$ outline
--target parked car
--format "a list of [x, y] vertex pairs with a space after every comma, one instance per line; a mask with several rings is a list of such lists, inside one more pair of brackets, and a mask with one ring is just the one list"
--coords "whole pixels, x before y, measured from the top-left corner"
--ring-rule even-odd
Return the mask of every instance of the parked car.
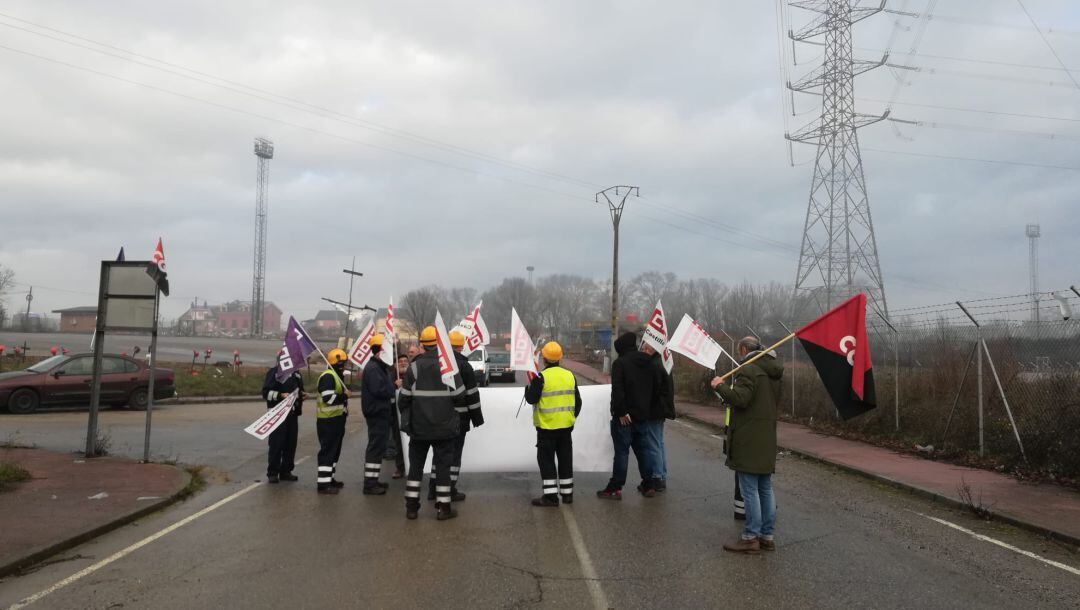
[[516, 380], [516, 371], [509, 369], [510, 361], [510, 353], [506, 351], [489, 351], [487, 358], [487, 371], [488, 381], [505, 381], [512, 382]]
[[475, 374], [477, 385], [481, 387], [485, 387], [489, 384], [488, 375], [488, 368], [487, 357], [488, 353], [485, 347], [481, 347], [470, 353], [467, 358]]
[[[67, 355], [57, 355], [19, 371], [0, 373], [0, 407], [5, 407], [12, 413], [30, 413], [45, 405], [89, 406], [93, 366], [93, 353], [78, 353]], [[126, 356], [105, 353], [102, 358], [100, 405], [125, 406], [137, 410], [145, 410], [148, 403], [149, 370], [147, 364]], [[173, 370], [160, 368], [156, 370], [154, 394], [156, 400], [175, 396], [175, 376]]]

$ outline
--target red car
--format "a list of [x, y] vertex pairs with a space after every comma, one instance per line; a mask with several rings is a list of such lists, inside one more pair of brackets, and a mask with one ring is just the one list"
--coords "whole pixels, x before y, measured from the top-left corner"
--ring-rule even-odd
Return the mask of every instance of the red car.
[[[0, 373], [0, 407], [6, 406], [10, 412], [21, 414], [33, 412], [43, 405], [89, 406], [94, 355], [88, 353], [53, 356], [23, 370]], [[147, 365], [129, 357], [106, 353], [102, 358], [101, 392], [100, 405], [127, 406], [132, 409], [144, 410], [148, 402], [149, 369]], [[154, 392], [155, 400], [173, 397], [175, 393], [175, 376], [172, 370], [157, 368]]]

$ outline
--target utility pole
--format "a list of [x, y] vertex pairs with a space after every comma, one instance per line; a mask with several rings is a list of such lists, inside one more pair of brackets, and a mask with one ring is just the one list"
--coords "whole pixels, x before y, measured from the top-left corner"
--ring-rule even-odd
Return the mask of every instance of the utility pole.
[[263, 332], [263, 323], [265, 291], [266, 256], [268, 201], [269, 162], [274, 156], [274, 146], [272, 141], [264, 138], [255, 138], [254, 151], [257, 158], [257, 175], [253, 287], [253, 293], [251, 305], [251, 337], [260, 337]]
[[1039, 224], [1027, 224], [1025, 233], [1029, 240], [1029, 262], [1030, 284], [1029, 294], [1031, 301], [1031, 321], [1036, 323], [1040, 321], [1039, 303], [1039, 266], [1038, 243], [1041, 233], [1041, 229]]
[[346, 315], [346, 320], [344, 330], [344, 334], [347, 342], [349, 334], [349, 327], [351, 318], [354, 279], [358, 276], [363, 278], [363, 273], [355, 271], [355, 256], [353, 256], [350, 269], [343, 269], [343, 272], [349, 275], [349, 294], [347, 306], [348, 311]]
[[871, 308], [888, 320], [888, 313], [857, 134], [858, 129], [884, 120], [890, 114], [870, 115], [855, 113], [854, 77], [886, 64], [888, 54], [875, 62], [853, 59], [852, 25], [883, 10], [886, 2], [876, 7], [852, 6], [852, 0], [802, 0], [789, 5], [816, 13], [816, 17], [798, 32], [788, 31], [792, 41], [805, 42], [824, 36], [824, 57], [822, 66], [787, 87], [793, 91], [809, 92], [822, 97], [821, 117], [793, 133], [784, 136], [791, 141], [816, 145], [816, 157], [795, 284], [795, 293], [809, 295], [819, 311], [828, 310], [857, 293], [866, 291]]
[[[618, 265], [619, 243], [619, 226], [627, 197], [633, 194], [640, 197], [639, 188], [635, 186], [620, 185], [607, 188], [596, 194], [595, 201], [600, 204], [600, 198], [603, 197], [608, 206], [613, 225], [614, 238], [613, 243], [613, 267], [611, 292], [612, 296], [611, 319], [611, 336], [612, 344], [610, 348], [612, 362], [616, 356], [614, 350], [614, 342], [617, 331], [618, 307]], [[614, 202], [609, 195], [612, 191], [618, 203]]]
[[33, 286], [31, 286], [28, 293], [26, 297], [27, 305], [26, 312], [24, 317], [23, 326], [25, 331], [30, 331], [31, 329], [30, 317], [31, 309], [31, 303], [33, 299]]

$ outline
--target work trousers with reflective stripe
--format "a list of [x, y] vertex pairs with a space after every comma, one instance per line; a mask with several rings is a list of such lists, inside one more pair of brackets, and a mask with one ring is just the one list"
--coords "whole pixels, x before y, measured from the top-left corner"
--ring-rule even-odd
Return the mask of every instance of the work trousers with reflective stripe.
[[453, 461], [455, 438], [436, 440], [425, 440], [410, 438], [409, 445], [409, 470], [406, 485], [405, 499], [407, 508], [419, 506], [420, 500], [420, 491], [429, 448], [433, 454], [433, 469], [435, 473], [435, 481], [436, 503], [450, 504], [451, 500], [451, 488], [450, 469]]
[[318, 470], [317, 485], [320, 490], [328, 487], [333, 480], [336, 473], [336, 465], [339, 459], [345, 432], [346, 416], [327, 418], [320, 418], [316, 420], [316, 429], [320, 447], [317, 457]]
[[572, 428], [554, 430], [537, 429], [537, 459], [542, 481], [543, 495], [548, 496], [555, 496], [556, 494], [569, 495], [573, 493], [573, 461]]
[[267, 475], [277, 475], [287, 473], [291, 473], [294, 468], [294, 463], [298, 431], [298, 417], [293, 410], [280, 425], [268, 436], [268, 460]]
[[368, 429], [367, 447], [365, 453], [365, 487], [373, 487], [379, 480], [381, 467], [387, 448], [391, 426], [390, 413], [382, 413], [365, 417]]
[[[462, 415], [461, 420], [461, 426], [459, 435], [453, 439], [453, 459], [450, 468], [450, 476], [452, 491], [456, 491], [460, 474], [463, 451], [469, 424], [469, 419], [467, 415]], [[434, 494], [436, 472], [433, 464], [429, 484], [429, 496]]]

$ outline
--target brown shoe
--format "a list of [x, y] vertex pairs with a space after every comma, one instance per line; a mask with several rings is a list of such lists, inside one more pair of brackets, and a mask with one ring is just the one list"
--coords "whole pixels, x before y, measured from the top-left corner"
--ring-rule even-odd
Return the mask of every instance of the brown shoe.
[[762, 551], [768, 551], [770, 552], [775, 551], [776, 548], [774, 540], [759, 537], [757, 540]]
[[748, 540], [740, 538], [739, 540], [733, 543], [727, 543], [723, 545], [724, 550], [738, 553], [753, 554], [758, 554], [761, 549], [758, 538]]

